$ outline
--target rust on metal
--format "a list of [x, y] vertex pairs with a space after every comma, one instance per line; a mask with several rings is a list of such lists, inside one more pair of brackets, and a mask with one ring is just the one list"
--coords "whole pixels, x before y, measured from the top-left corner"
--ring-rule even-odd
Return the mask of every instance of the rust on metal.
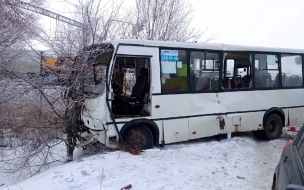
[[218, 117], [219, 121], [219, 125], [221, 130], [224, 130], [225, 126], [225, 122], [224, 117], [220, 116]]
[[234, 125], [235, 127], [235, 132], [241, 132], [242, 131], [241, 128], [241, 124], [237, 124], [239, 125]]

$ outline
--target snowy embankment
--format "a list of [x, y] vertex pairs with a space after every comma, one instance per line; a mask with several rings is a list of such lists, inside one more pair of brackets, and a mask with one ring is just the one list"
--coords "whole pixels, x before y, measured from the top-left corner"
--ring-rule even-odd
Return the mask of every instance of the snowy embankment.
[[[0, 160], [1, 158], [0, 167], [0, 188], [4, 186], [8, 186], [17, 182], [27, 179], [31, 176], [34, 176], [36, 173], [44, 171], [49, 168], [63, 164], [66, 158], [66, 147], [64, 143], [59, 141], [50, 142], [47, 144], [42, 145], [34, 149], [29, 149], [31, 148], [25, 144], [30, 142], [23, 140], [19, 140], [12, 136], [11, 139], [0, 143], [2, 146], [0, 149]], [[13, 176], [8, 174], [13, 173]]]
[[83, 189], [90, 190], [110, 189], [117, 190], [131, 183], [132, 190], [183, 189], [195, 189], [238, 190], [242, 189], [251, 190], [271, 189], [272, 180], [274, 168], [277, 164], [284, 146], [287, 140], [286, 138], [270, 141], [257, 141], [251, 136], [247, 134], [243, 134], [240, 136], [236, 136], [230, 140], [224, 139], [220, 141], [216, 141], [211, 138], [191, 142], [168, 145], [163, 148], [155, 148], [144, 152], [136, 156], [121, 151], [109, 152], [105, 154], [98, 154], [88, 157], [82, 157], [70, 163], [54, 167], [38, 175], [32, 177], [15, 185], [0, 188], [2, 190], [49, 190]]

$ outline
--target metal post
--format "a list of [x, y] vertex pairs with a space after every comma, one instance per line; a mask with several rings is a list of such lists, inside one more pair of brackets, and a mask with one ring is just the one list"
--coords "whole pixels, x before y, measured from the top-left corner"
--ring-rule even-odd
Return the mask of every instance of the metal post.
[[42, 76], [42, 66], [44, 57], [43, 56], [43, 51], [41, 51], [40, 54], [41, 59], [40, 64], [40, 76]]
[[86, 45], [86, 30], [83, 24], [82, 31], [82, 47], [83, 49]]

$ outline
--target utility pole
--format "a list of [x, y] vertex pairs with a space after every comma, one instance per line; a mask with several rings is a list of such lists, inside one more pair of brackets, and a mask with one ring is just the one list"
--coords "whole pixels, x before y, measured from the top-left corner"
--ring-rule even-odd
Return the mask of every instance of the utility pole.
[[42, 67], [44, 59], [43, 52], [42, 50], [40, 53], [40, 60], [41, 58], [40, 63], [40, 76], [43, 76], [43, 68]]
[[24, 2], [20, 1], [20, 6], [25, 9], [42, 15], [47, 16], [56, 20], [59, 21], [72, 25], [77, 27], [82, 28], [82, 33], [83, 47], [86, 46], [86, 38], [87, 40], [86, 31], [86, 25], [82, 23], [69, 18], [64, 16], [48, 10], [29, 3]]

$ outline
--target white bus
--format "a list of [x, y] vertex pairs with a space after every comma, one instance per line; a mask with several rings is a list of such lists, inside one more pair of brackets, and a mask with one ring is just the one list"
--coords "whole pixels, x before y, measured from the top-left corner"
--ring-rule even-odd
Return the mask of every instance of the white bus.
[[[110, 141], [122, 141], [144, 149], [151, 148], [155, 145], [162, 145], [233, 132], [244, 132], [253, 131], [254, 135], [262, 139], [270, 140], [279, 138], [282, 132], [282, 126], [304, 124], [304, 116], [303, 61], [304, 50], [258, 47], [205, 43], [186, 43], [162, 41], [136, 40], [125, 40], [104, 41], [99, 47], [108, 47], [108, 51], [100, 54], [94, 64], [95, 70], [93, 87], [95, 96], [85, 100], [81, 116], [82, 126], [78, 133], [82, 140], [78, 146], [84, 146], [94, 143], [99, 142], [109, 147], [116, 148]], [[230, 71], [228, 73], [228, 62]]]

